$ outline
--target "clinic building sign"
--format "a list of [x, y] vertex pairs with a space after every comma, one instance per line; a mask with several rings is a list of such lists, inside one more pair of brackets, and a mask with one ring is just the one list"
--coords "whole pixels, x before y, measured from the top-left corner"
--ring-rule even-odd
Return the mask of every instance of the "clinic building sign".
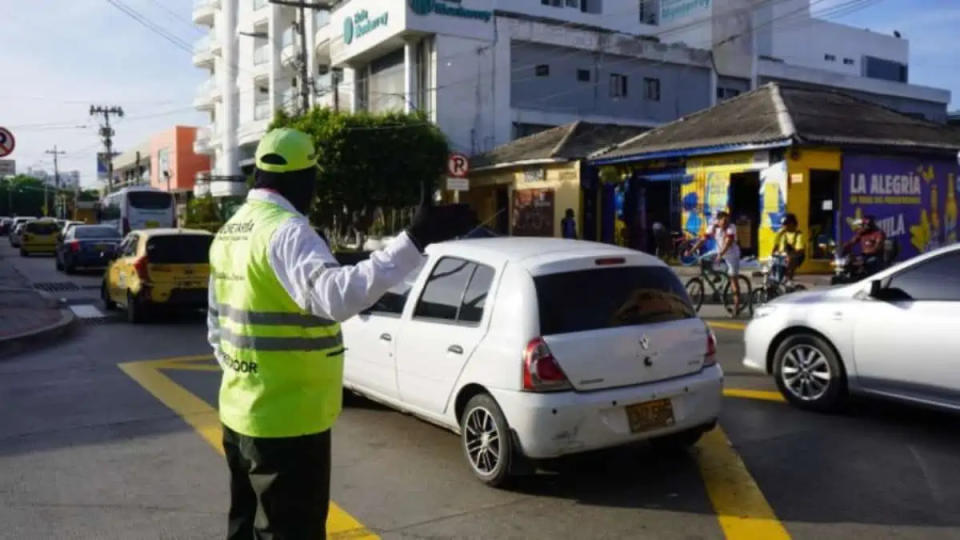
[[463, 7], [460, 0], [408, 0], [408, 5], [413, 13], [421, 16], [436, 15], [454, 17], [465, 19], [475, 19], [485, 22], [489, 22], [493, 15], [492, 11], [471, 9]]
[[384, 12], [374, 17], [370, 16], [368, 10], [360, 10], [352, 16], [345, 17], [343, 24], [343, 41], [345, 45], [349, 45], [354, 41], [359, 39], [377, 29], [388, 25], [389, 17], [389, 12]]
[[845, 242], [853, 237], [858, 219], [869, 215], [875, 217], [880, 228], [884, 230], [888, 238], [896, 240], [900, 248], [900, 260], [958, 241], [957, 215], [958, 209], [957, 164], [947, 160], [926, 160], [914, 158], [894, 158], [848, 154], [843, 157], [840, 241]]

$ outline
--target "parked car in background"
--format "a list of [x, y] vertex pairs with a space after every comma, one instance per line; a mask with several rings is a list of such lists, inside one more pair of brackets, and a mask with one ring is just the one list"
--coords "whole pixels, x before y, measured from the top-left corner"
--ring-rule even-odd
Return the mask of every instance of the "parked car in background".
[[80, 268], [102, 268], [107, 266], [111, 260], [121, 240], [121, 236], [113, 227], [98, 225], [68, 225], [64, 233], [61, 233], [61, 240], [56, 247], [56, 268], [70, 274]]
[[16, 217], [11, 224], [8, 239], [12, 247], [20, 247], [20, 234], [23, 230], [18, 230], [19, 227], [29, 221], [38, 219], [34, 217]]
[[548, 458], [647, 440], [671, 450], [691, 445], [715, 425], [721, 407], [722, 372], [715, 359], [715, 338], [693, 308], [680, 281], [662, 261], [644, 253], [601, 244], [571, 240], [511, 237], [451, 241], [428, 246], [425, 264], [403, 284], [386, 293], [372, 308], [342, 324], [345, 348], [344, 385], [355, 392], [426, 419], [459, 433], [464, 456], [475, 476], [489, 485], [501, 485], [528, 460]]
[[9, 217], [0, 217], [0, 235], [5, 235], [9, 234], [10, 230], [10, 226], [12, 223], [13, 219]]
[[59, 232], [59, 227], [55, 220], [47, 218], [24, 222], [20, 236], [20, 255], [25, 257], [36, 254], [54, 254]]
[[126, 310], [128, 321], [135, 323], [143, 322], [154, 312], [162, 308], [177, 309], [195, 309], [207, 306], [209, 270], [209, 248], [214, 236], [208, 231], [187, 229], [153, 229], [131, 232], [124, 239], [116, 251], [114, 260], [108, 265], [101, 288], [101, 296], [107, 309], [113, 309], [119, 305]]
[[867, 394], [960, 411], [960, 247], [959, 243], [912, 258], [857, 283], [827, 290], [787, 295], [757, 309], [745, 332], [745, 366], [772, 374], [780, 391], [791, 404], [806, 409], [829, 411], [839, 409], [848, 394]]

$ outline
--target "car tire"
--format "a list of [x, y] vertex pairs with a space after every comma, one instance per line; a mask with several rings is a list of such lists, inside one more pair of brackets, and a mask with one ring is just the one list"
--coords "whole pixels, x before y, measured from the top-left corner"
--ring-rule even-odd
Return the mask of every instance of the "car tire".
[[144, 305], [136, 299], [133, 295], [128, 292], [127, 297], [126, 313], [128, 322], [132, 324], [139, 324], [146, 321], [146, 309]]
[[510, 472], [515, 450], [511, 431], [499, 406], [490, 394], [478, 394], [469, 400], [465, 408], [460, 421], [461, 433], [461, 442], [465, 457], [471, 470], [480, 481], [492, 487], [505, 487], [512, 478]]
[[23, 248], [21, 247], [19, 251], [21, 257], [29, 257], [29, 253]]
[[69, 275], [75, 274], [76, 270], [75, 264], [72, 264], [69, 260], [65, 260], [63, 265], [65, 273]]
[[648, 440], [655, 452], [666, 454], [672, 454], [681, 453], [685, 451], [696, 444], [704, 433], [704, 428], [698, 425], [697, 427]]
[[113, 310], [117, 308], [117, 304], [110, 299], [108, 292], [106, 281], [104, 281], [101, 286], [101, 299], [103, 302], [105, 309], [109, 310]]
[[64, 268], [59, 256], [55, 252], [55, 266], [57, 271], [62, 271]]
[[775, 381], [780, 392], [789, 403], [799, 408], [823, 412], [832, 412], [841, 409], [847, 398], [847, 384], [845, 371], [839, 357], [830, 343], [822, 337], [807, 332], [787, 337], [778, 347], [774, 355], [773, 368]]

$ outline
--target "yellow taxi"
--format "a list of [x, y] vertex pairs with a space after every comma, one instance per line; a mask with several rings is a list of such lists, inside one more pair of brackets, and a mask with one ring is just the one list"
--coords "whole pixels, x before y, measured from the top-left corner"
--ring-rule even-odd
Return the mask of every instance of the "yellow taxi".
[[27, 222], [24, 226], [21, 236], [20, 251], [20, 255], [26, 257], [38, 253], [54, 254], [56, 248], [58, 235], [60, 231], [60, 227], [56, 220], [44, 218]]
[[208, 298], [209, 262], [209, 249], [214, 237], [210, 232], [190, 229], [152, 229], [133, 231], [126, 236], [114, 255], [114, 260], [108, 265], [101, 289], [101, 296], [107, 309], [113, 309], [122, 306], [126, 311], [128, 321], [132, 323], [144, 322], [152, 313], [162, 309], [194, 309], [206, 307]]

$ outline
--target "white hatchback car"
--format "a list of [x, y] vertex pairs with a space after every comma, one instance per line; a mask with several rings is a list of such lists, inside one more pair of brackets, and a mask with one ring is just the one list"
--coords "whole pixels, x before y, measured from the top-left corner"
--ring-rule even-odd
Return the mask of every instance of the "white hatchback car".
[[715, 424], [721, 408], [723, 374], [715, 359], [715, 338], [693, 309], [680, 281], [660, 260], [642, 253], [597, 243], [541, 238], [495, 238], [463, 240], [430, 245], [424, 265], [407, 282], [389, 292], [367, 311], [342, 324], [346, 349], [344, 385], [354, 392], [418, 416], [460, 433], [465, 456], [476, 476], [490, 485], [500, 485], [511, 473], [526, 469], [530, 459], [549, 458], [648, 439], [673, 449], [690, 445]]
[[960, 411], [960, 243], [916, 257], [855, 284], [826, 290], [790, 294], [756, 309], [754, 317], [745, 330], [745, 366], [772, 374], [780, 391], [790, 403], [803, 408], [825, 411], [837, 409], [848, 393], [865, 393]]

